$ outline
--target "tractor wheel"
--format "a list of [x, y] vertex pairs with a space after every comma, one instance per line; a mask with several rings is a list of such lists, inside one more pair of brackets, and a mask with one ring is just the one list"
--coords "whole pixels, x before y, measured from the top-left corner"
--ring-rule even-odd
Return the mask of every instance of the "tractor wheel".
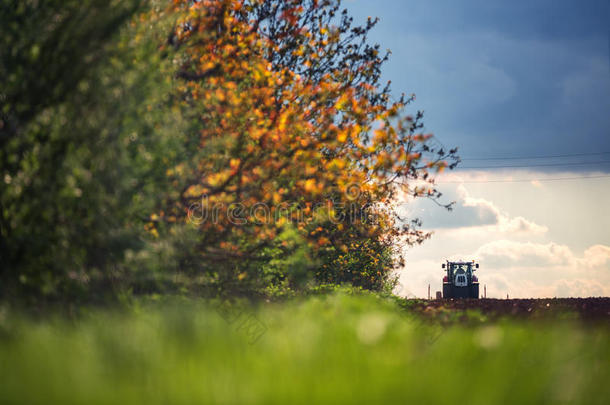
[[478, 283], [476, 284], [472, 284], [471, 287], [470, 293], [470, 298], [478, 299], [479, 297], [479, 285]]
[[443, 290], [442, 297], [445, 299], [453, 298], [452, 290], [451, 286], [452, 288], [451, 284], [447, 283], [446, 283], [444, 284], [443, 285]]

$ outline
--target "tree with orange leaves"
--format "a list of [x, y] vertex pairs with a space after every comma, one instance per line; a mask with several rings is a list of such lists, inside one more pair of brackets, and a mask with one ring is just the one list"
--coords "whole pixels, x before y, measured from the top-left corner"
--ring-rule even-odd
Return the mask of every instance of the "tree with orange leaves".
[[175, 105], [192, 124], [188, 136], [196, 146], [167, 173], [180, 194], [164, 201], [159, 223], [186, 224], [197, 229], [196, 268], [216, 278], [228, 290], [264, 287], [269, 272], [274, 280], [294, 285], [298, 277], [272, 264], [305, 246], [307, 253], [302, 258], [311, 262], [304, 272], [323, 282], [349, 282], [372, 290], [386, 287], [392, 270], [400, 263], [400, 245], [420, 243], [428, 236], [419, 229], [417, 220], [408, 222], [399, 217], [393, 206], [401, 191], [417, 197], [439, 198], [431, 174], [457, 165], [456, 149], [448, 151], [430, 146], [431, 135], [422, 133], [422, 114], [404, 115], [404, 109], [414, 98], [391, 101], [389, 85], [379, 88], [381, 66], [388, 56], [379, 54], [379, 46], [369, 46], [365, 38], [376, 22], [369, 19], [365, 27], [354, 27], [345, 10], [339, 13], [340, 1], [295, 0], [285, 1], [231, 0], [173, 1], [170, 7], [149, 13], [149, 22], [170, 18], [173, 26], [160, 50], [174, 62]]

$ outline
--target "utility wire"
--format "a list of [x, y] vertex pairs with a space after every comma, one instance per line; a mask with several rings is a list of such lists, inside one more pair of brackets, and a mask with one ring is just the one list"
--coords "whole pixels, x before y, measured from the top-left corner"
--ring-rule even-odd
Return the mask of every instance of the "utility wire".
[[474, 158], [463, 158], [462, 161], [476, 161], [499, 160], [516, 160], [535, 159], [558, 158], [570, 157], [585, 156], [594, 156], [605, 155], [610, 154], [610, 152], [595, 152], [591, 153], [584, 153], [568, 154], [548, 155], [526, 156], [500, 157]]
[[482, 169], [505, 168], [520, 168], [539, 167], [562, 166], [573, 166], [584, 165], [601, 164], [610, 163], [610, 160], [606, 160], [604, 161], [582, 162], [558, 163], [537, 164], [519, 165], [505, 165], [483, 166], [464, 166], [462, 167], [458, 166], [457, 169]]
[[549, 181], [555, 181], [574, 180], [591, 179], [610, 178], [610, 175], [597, 175], [595, 176], [579, 176], [571, 177], [549, 178], [525, 179], [503, 180], [476, 180], [470, 181], [466, 180], [462, 181], [438, 181], [437, 184], [450, 183], [506, 183], [527, 182], [540, 181], [538, 182]]

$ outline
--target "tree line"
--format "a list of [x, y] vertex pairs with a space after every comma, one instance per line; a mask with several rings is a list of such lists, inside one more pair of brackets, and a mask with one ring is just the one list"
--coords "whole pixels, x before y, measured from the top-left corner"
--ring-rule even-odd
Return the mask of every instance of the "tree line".
[[381, 83], [382, 67], [390, 55], [367, 41], [376, 19], [357, 26], [339, 0], [299, 0], [105, 1], [97, 0], [13, 1], [3, 1], [0, 16], [0, 75], [3, 79], [0, 130], [0, 266], [1, 299], [39, 305], [52, 302], [106, 301], [127, 294], [173, 293], [260, 296], [292, 294], [320, 285], [346, 283], [376, 291], [392, 289], [393, 271], [402, 264], [402, 246], [422, 243], [428, 236], [417, 219], [401, 217], [394, 204], [399, 197], [440, 199], [433, 174], [457, 165], [456, 149], [444, 150], [424, 129], [421, 112], [408, 113], [413, 97], [392, 97], [390, 85]]

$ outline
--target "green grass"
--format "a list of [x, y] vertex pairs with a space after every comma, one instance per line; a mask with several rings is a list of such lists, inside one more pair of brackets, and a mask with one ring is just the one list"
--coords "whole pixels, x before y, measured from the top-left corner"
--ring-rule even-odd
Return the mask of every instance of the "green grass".
[[74, 322], [60, 317], [35, 321], [4, 311], [0, 317], [0, 403], [80, 404], [113, 403], [179, 404], [207, 403], [264, 404], [321, 403], [506, 404], [606, 403], [610, 395], [610, 349], [608, 328], [562, 321], [550, 322], [479, 322], [467, 327], [456, 324], [444, 327], [409, 314], [389, 300], [372, 295], [355, 296], [336, 294], [280, 304], [268, 304], [256, 309], [231, 310], [197, 301], [141, 304], [127, 311], [95, 310]]

